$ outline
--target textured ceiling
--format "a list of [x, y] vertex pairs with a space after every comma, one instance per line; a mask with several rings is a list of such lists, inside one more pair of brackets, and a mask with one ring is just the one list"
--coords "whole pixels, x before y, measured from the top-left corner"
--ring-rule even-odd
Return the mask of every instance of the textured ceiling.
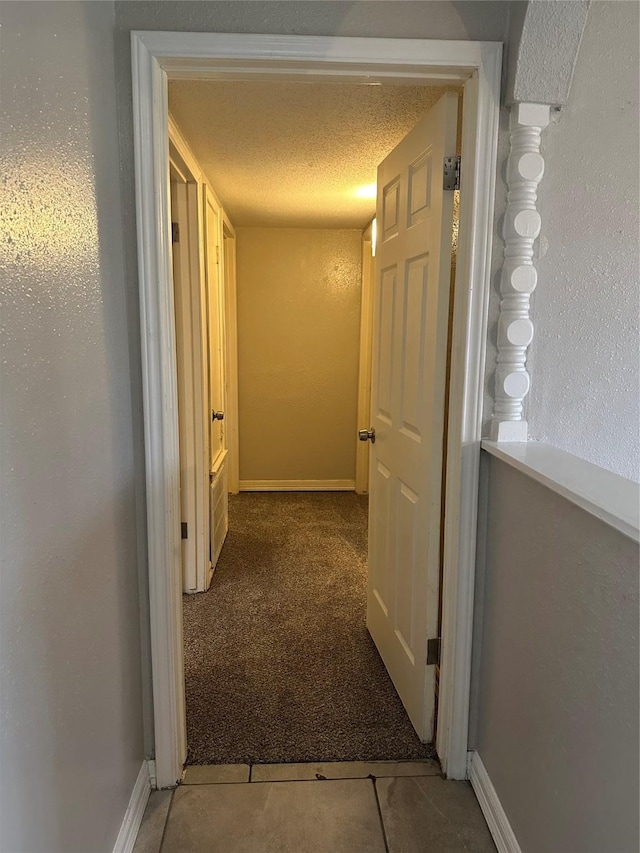
[[363, 228], [375, 213], [375, 199], [358, 196], [359, 189], [375, 183], [377, 166], [447, 89], [439, 87], [389, 86], [324, 83], [266, 82], [171, 81], [169, 85], [169, 108], [235, 225], [342, 228]]

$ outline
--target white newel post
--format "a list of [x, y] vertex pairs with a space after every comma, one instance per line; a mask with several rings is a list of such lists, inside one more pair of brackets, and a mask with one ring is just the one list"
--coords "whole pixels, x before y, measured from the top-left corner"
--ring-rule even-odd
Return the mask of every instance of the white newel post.
[[536, 206], [538, 185], [544, 173], [544, 161], [540, 153], [541, 132], [548, 125], [550, 108], [546, 105], [521, 103], [511, 107], [510, 126], [511, 147], [507, 168], [508, 194], [503, 233], [505, 241], [505, 257], [501, 280], [501, 297], [497, 336], [498, 351], [495, 384], [495, 401], [491, 427], [491, 439], [498, 441], [527, 441], [527, 422], [523, 418], [523, 401], [529, 390], [530, 378], [526, 368], [527, 349], [533, 338], [533, 324], [529, 316], [530, 296], [537, 284], [537, 272], [533, 263], [534, 243], [540, 234], [541, 218]]

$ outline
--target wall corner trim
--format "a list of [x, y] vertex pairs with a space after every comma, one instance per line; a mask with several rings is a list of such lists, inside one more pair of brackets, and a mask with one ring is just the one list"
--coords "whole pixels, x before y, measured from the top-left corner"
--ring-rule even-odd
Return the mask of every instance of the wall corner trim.
[[469, 752], [469, 779], [499, 853], [522, 853], [521, 849], [494, 787], [478, 752]]
[[544, 173], [544, 160], [540, 152], [541, 134], [549, 122], [550, 106], [542, 104], [517, 103], [511, 108], [510, 123], [511, 148], [507, 166], [508, 197], [503, 229], [505, 252], [500, 285], [501, 298], [497, 332], [498, 353], [495, 380], [495, 401], [491, 427], [491, 439], [495, 441], [526, 441], [528, 437], [527, 423], [523, 416], [523, 402], [530, 388], [530, 376], [526, 369], [527, 350], [533, 338], [534, 328], [529, 314], [530, 296], [537, 284], [537, 272], [533, 262], [534, 244], [541, 231], [541, 218], [537, 208], [537, 189]]
[[151, 790], [150, 761], [143, 761], [128, 804], [118, 836], [113, 849], [113, 853], [132, 853]]

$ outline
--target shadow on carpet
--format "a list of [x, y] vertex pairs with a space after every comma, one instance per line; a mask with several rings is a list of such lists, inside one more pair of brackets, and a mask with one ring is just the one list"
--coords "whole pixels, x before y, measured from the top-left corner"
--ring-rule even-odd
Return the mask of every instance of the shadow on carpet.
[[184, 596], [184, 626], [188, 764], [245, 763], [406, 759], [433, 757], [433, 747], [420, 743], [366, 628], [367, 500], [354, 493], [259, 493], [230, 496], [230, 530], [208, 593]]

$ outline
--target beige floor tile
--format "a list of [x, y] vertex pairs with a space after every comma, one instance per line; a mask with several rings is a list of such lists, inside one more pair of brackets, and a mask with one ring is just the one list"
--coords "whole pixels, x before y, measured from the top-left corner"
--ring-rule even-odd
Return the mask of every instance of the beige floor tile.
[[384, 853], [384, 841], [372, 782], [368, 780], [336, 780], [319, 782], [310, 781], [236, 785], [183, 786], [176, 790], [161, 853]]
[[477, 801], [469, 783], [446, 780], [438, 777], [379, 779], [376, 784], [389, 849], [389, 853], [494, 853], [496, 849]]
[[182, 781], [182, 785], [216, 784], [221, 783], [245, 783], [249, 781], [249, 765], [245, 764], [223, 764], [221, 765], [200, 765], [188, 766], [185, 771], [184, 779]]
[[320, 776], [326, 779], [365, 778], [372, 775], [378, 778], [396, 776], [415, 776], [438, 775], [442, 772], [434, 761], [418, 761], [394, 762], [389, 761], [375, 762], [338, 762], [287, 764], [274, 764], [252, 765], [251, 782], [298, 780], [313, 780]]
[[159, 853], [166, 820], [173, 794], [173, 790], [151, 791], [134, 847], [132, 853]]

